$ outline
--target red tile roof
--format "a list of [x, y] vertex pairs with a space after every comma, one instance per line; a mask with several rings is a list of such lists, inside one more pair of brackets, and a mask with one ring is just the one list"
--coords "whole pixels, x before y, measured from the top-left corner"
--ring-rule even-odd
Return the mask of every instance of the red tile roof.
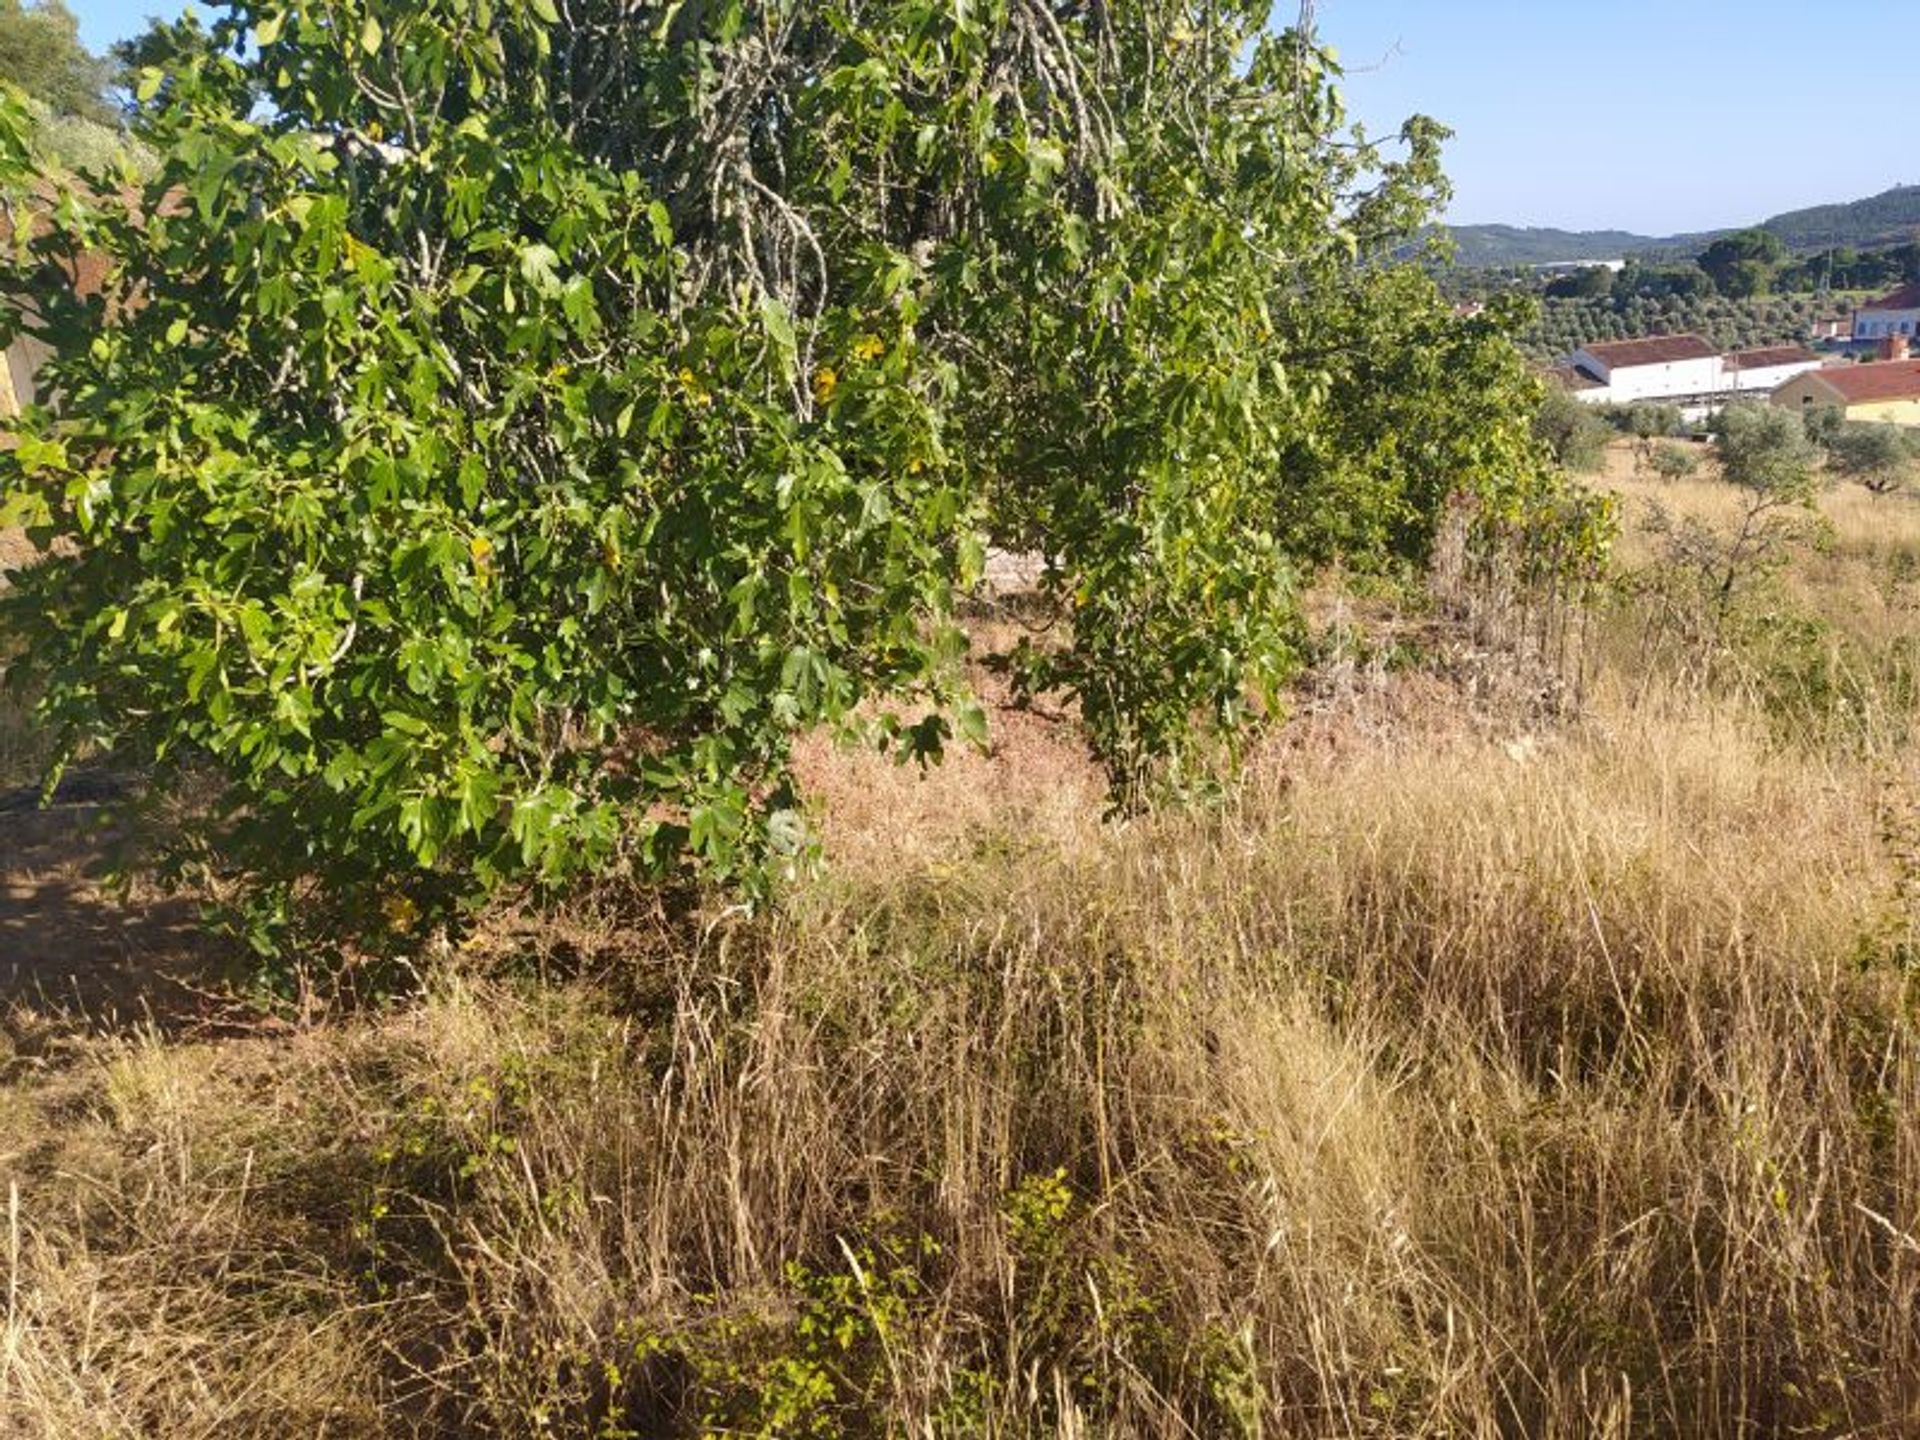
[[1699, 335], [1685, 334], [1624, 341], [1593, 344], [1583, 347], [1585, 351], [1610, 369], [1669, 363], [1688, 360], [1716, 358], [1718, 351]]
[[1861, 307], [1863, 311], [1899, 311], [1920, 309], [1920, 282], [1902, 286], [1891, 293]]
[[[78, 295], [85, 298], [104, 293], [111, 269], [110, 257], [90, 251], [57, 260], [58, 265]], [[47, 232], [47, 211], [59, 196], [58, 187], [43, 179], [34, 183], [26, 208], [29, 218], [28, 237], [36, 240]], [[175, 188], [164, 193], [149, 213], [169, 216], [181, 213], [186, 203], [185, 193]], [[139, 219], [145, 204], [143, 193], [131, 187], [120, 191], [118, 198]], [[0, 244], [10, 244], [14, 238], [13, 215], [0, 210]], [[95, 192], [85, 197], [96, 204], [110, 197]]]
[[1570, 391], [1577, 391], [1597, 388], [1601, 387], [1602, 382], [1585, 371], [1569, 364], [1562, 364], [1547, 368], [1548, 377]]
[[1820, 355], [1801, 346], [1778, 346], [1729, 353], [1724, 357], [1729, 367], [1744, 370], [1775, 367], [1796, 364], [1819, 364], [1823, 360]]
[[1920, 359], [1827, 367], [1815, 377], [1841, 394], [1849, 405], [1887, 401], [1920, 399]]

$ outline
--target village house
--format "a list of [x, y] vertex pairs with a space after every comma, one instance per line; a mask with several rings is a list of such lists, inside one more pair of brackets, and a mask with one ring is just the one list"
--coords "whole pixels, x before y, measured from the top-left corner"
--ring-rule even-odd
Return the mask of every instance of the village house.
[[1779, 346], [1722, 354], [1699, 335], [1687, 334], [1588, 345], [1549, 373], [1582, 403], [1615, 405], [1659, 401], [1711, 409], [1714, 403], [1738, 394], [1768, 394], [1790, 379], [1822, 366], [1822, 357], [1800, 346]]
[[1857, 310], [1854, 316], [1852, 337], [1855, 342], [1875, 342], [1891, 337], [1904, 337], [1910, 339], [1920, 334], [1920, 283], [1910, 283]]
[[1592, 344], [1575, 351], [1567, 364], [1595, 383], [1574, 392], [1582, 402], [1616, 404], [1716, 393], [1720, 389], [1723, 370], [1720, 353], [1701, 336], [1688, 334]]
[[1920, 361], [1908, 357], [1901, 337], [1896, 337], [1895, 358], [1869, 363], [1834, 366], [1795, 377], [1772, 392], [1772, 404], [1804, 412], [1821, 407], [1839, 407], [1849, 421], [1877, 421], [1920, 426]]
[[1604, 389], [1602, 382], [1567, 361], [1547, 368], [1544, 373], [1547, 378], [1568, 392], [1580, 396], [1585, 392]]
[[1723, 389], [1732, 394], [1768, 394], [1793, 378], [1820, 368], [1826, 361], [1818, 354], [1798, 344], [1731, 352], [1723, 357], [1725, 381]]

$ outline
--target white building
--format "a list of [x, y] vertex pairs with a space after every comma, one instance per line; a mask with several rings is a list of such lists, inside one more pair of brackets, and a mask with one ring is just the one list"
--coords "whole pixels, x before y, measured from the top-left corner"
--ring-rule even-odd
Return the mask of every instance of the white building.
[[1621, 404], [1717, 393], [1723, 388], [1723, 357], [1705, 339], [1692, 334], [1593, 344], [1575, 351], [1568, 363], [1595, 384], [1574, 391], [1577, 399], [1591, 404]]
[[1533, 264], [1528, 267], [1533, 272], [1544, 275], [1561, 275], [1574, 274], [1591, 269], [1604, 269], [1616, 275], [1626, 268], [1627, 260], [1621, 259], [1610, 259], [1548, 262]]
[[1920, 337], [1920, 283], [1906, 285], [1856, 311], [1854, 316], [1852, 337], [1855, 342], [1875, 341], [1897, 336]]
[[1724, 390], [1733, 394], [1768, 393], [1804, 373], [1821, 368], [1825, 361], [1820, 355], [1801, 346], [1792, 345], [1731, 352], [1723, 357], [1725, 376]]
[[1799, 346], [1784, 346], [1719, 354], [1706, 339], [1689, 334], [1590, 345], [1577, 351], [1552, 373], [1577, 400], [1594, 405], [1619, 405], [1657, 401], [1712, 409], [1734, 395], [1769, 393], [1790, 380], [1823, 364], [1820, 356]]

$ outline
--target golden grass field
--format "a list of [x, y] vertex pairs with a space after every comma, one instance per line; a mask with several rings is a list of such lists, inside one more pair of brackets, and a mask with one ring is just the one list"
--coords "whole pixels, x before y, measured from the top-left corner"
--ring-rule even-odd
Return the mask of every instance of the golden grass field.
[[[1414, 636], [1411, 660], [1355, 645], [1216, 806], [1111, 823], [1067, 719], [1002, 710], [994, 746], [924, 777], [822, 747], [805, 756], [833, 866], [765, 918], [716, 911], [691, 935], [635, 930], [616, 897], [499, 932], [466, 954], [432, 958], [417, 1001], [301, 1025], [120, 1009], [93, 1024], [19, 988], [0, 1053], [0, 1169], [8, 1199], [0, 1434], [63, 1437], [467, 1436], [1916, 1436], [1920, 1426], [1920, 775], [1905, 726], [1920, 710], [1900, 662], [1920, 596], [1920, 504], [1830, 493], [1825, 526], [1752, 587], [1725, 665], [1687, 666], [1647, 610], [1661, 550], [1636, 527], [1647, 502], [1724, 520], [1733, 497], [1709, 476], [1669, 485], [1620, 472], [1623, 583], [1588, 626], [1583, 705], [1544, 707], [1484, 678], [1510, 664], [1414, 606], [1334, 599], [1329, 610], [1351, 631]], [[164, 965], [164, 946], [116, 962]]]

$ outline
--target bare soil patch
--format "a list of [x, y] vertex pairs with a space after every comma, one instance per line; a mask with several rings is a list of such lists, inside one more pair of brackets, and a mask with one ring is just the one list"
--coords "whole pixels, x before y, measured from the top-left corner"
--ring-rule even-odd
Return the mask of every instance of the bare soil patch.
[[149, 1025], [171, 1033], [231, 1022], [237, 1005], [224, 991], [235, 961], [232, 947], [206, 932], [192, 898], [162, 895], [142, 886], [123, 892], [111, 879], [118, 838], [95, 803], [0, 809], [0, 1007], [7, 1013], [0, 1030], [16, 1049], [26, 1035], [81, 1028], [113, 1031]]

